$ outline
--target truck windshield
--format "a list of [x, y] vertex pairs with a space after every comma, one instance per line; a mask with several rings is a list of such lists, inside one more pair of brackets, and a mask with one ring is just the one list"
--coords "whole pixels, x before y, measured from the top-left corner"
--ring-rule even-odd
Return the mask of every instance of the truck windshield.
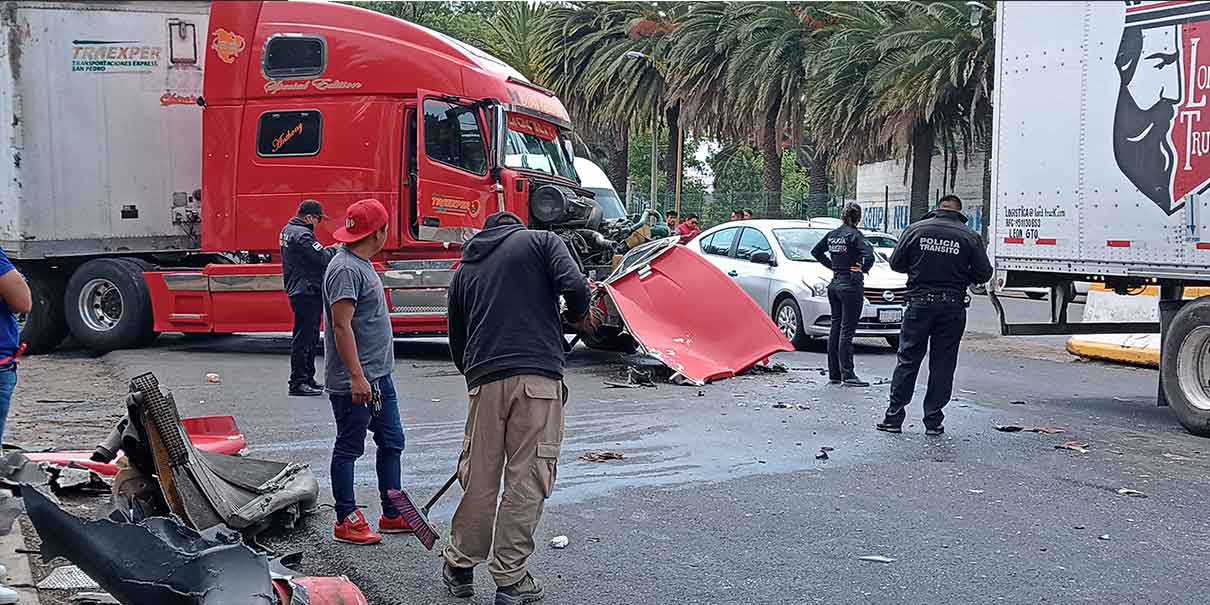
[[510, 127], [507, 131], [507, 138], [505, 165], [510, 168], [536, 171], [577, 181], [578, 177], [570, 160], [563, 151], [560, 138], [546, 139], [533, 134], [519, 132]]

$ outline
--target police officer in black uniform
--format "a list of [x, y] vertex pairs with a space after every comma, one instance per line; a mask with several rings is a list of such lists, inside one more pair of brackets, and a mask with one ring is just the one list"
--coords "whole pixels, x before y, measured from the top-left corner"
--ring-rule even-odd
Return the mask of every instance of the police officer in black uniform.
[[293, 396], [318, 396], [323, 394], [323, 386], [315, 382], [315, 358], [319, 343], [319, 331], [323, 308], [322, 287], [325, 271], [333, 251], [326, 248], [315, 239], [314, 229], [324, 218], [323, 209], [317, 201], [307, 200], [300, 204], [297, 215], [288, 222], [281, 232], [280, 239], [284, 284], [294, 315], [293, 335], [291, 345], [291, 373], [289, 381], [289, 394]]
[[823, 237], [812, 250], [813, 257], [826, 267], [833, 270], [833, 278], [827, 288], [830, 306], [831, 320], [828, 342], [829, 383], [848, 386], [865, 387], [870, 385], [856, 376], [853, 361], [853, 339], [864, 304], [864, 276], [872, 267], [875, 261], [873, 249], [857, 226], [860, 222], [862, 211], [857, 203], [849, 203], [842, 210], [841, 217], [844, 224]]
[[875, 427], [885, 432], [899, 433], [912, 397], [919, 368], [927, 351], [930, 357], [928, 386], [923, 404], [926, 435], [943, 434], [943, 409], [951, 397], [959, 345], [965, 329], [968, 285], [990, 281], [993, 271], [981, 238], [965, 225], [967, 218], [961, 213], [962, 203], [958, 196], [948, 195], [941, 198], [938, 209], [905, 230], [890, 260], [891, 269], [908, 274], [907, 308], [901, 330], [901, 341], [891, 387], [890, 401], [884, 420]]

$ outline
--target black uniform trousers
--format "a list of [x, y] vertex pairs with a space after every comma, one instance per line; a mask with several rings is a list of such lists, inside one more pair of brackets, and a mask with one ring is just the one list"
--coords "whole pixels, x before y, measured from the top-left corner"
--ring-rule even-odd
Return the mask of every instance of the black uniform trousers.
[[951, 398], [960, 342], [966, 326], [966, 306], [960, 302], [909, 302], [903, 321], [896, 367], [893, 374], [890, 396], [890, 404], [886, 412], [885, 423], [901, 425], [906, 415], [905, 409], [911, 402], [918, 372], [925, 355], [929, 353], [929, 373], [927, 389], [923, 404], [924, 414], [923, 421], [927, 429], [940, 427], [944, 419], [943, 408]]
[[319, 345], [320, 327], [323, 309], [322, 295], [317, 292], [290, 296], [289, 301], [294, 314], [293, 334], [291, 344], [291, 373], [288, 386], [293, 390], [305, 384], [315, 384], [315, 359]]
[[864, 279], [862, 273], [853, 272], [837, 274], [829, 284], [827, 290], [830, 307], [830, 327], [827, 349], [829, 380], [855, 379], [853, 356], [853, 340], [864, 304]]

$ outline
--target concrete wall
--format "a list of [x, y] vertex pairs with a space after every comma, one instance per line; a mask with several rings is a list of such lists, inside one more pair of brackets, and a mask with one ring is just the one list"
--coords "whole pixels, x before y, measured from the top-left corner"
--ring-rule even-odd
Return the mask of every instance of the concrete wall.
[[[909, 224], [908, 204], [910, 191], [910, 177], [905, 183], [905, 167], [899, 159], [858, 165], [856, 188], [857, 198], [864, 208], [864, 224], [867, 228], [899, 233]], [[930, 199], [933, 206], [942, 195], [953, 193], [962, 198], [972, 228], [981, 232], [982, 226], [983, 153], [972, 153], [965, 165], [959, 164], [955, 182], [951, 185], [944, 174], [944, 163], [941, 156], [934, 156], [930, 180]]]

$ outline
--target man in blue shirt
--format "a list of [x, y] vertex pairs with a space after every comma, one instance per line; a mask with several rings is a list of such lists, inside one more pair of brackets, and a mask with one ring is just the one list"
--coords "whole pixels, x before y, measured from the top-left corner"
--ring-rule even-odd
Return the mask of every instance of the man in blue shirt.
[[[0, 250], [0, 443], [3, 442], [5, 424], [10, 406], [11, 397], [17, 382], [16, 365], [21, 349], [19, 331], [16, 314], [29, 313], [32, 307], [32, 299], [30, 290], [23, 277], [14, 267], [2, 250]], [[7, 571], [0, 565], [0, 603], [18, 603], [18, 594], [3, 584]]]
[[6, 420], [10, 406], [11, 397], [16, 383], [16, 366], [18, 354], [21, 348], [19, 330], [16, 315], [29, 313], [32, 308], [31, 292], [23, 276], [18, 272], [2, 250], [0, 250], [0, 442], [3, 441]]

